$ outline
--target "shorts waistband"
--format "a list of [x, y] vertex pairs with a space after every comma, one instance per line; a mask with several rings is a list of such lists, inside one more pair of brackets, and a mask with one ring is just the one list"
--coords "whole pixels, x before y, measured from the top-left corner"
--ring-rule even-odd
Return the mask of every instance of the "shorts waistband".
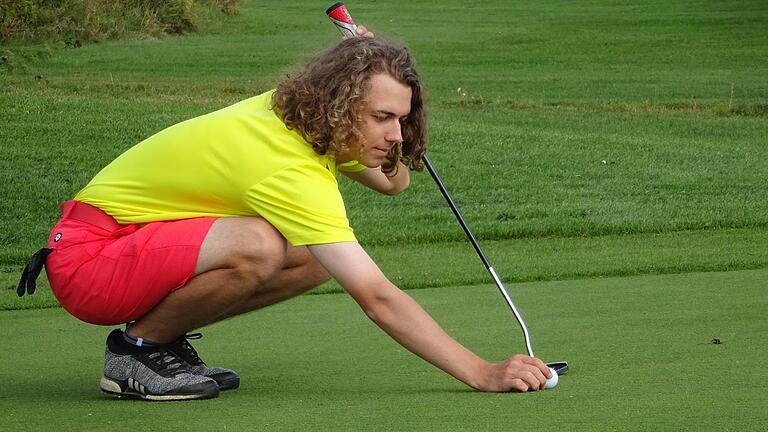
[[61, 204], [62, 215], [61, 219], [74, 219], [97, 227], [112, 232], [116, 231], [126, 226], [120, 224], [111, 216], [106, 213], [102, 210], [94, 206], [74, 200], [69, 200]]

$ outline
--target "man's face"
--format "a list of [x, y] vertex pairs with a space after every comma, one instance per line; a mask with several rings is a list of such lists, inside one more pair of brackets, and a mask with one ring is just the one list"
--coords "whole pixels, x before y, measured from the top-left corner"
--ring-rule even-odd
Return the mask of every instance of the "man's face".
[[386, 157], [392, 147], [402, 142], [402, 132], [401, 121], [409, 114], [410, 110], [412, 92], [410, 87], [399, 82], [387, 74], [379, 74], [371, 76], [371, 88], [362, 109], [362, 131], [366, 142], [351, 145], [348, 152], [338, 160], [342, 162], [353, 159], [370, 168], [379, 167], [386, 161]]

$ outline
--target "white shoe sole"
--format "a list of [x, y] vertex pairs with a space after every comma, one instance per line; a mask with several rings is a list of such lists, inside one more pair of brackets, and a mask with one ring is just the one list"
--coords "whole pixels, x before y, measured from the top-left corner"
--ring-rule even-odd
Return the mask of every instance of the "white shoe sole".
[[143, 392], [143, 385], [136, 383], [133, 385], [139, 389], [133, 389], [128, 386], [124, 389], [119, 383], [107, 377], [103, 376], [100, 381], [100, 388], [104, 393], [120, 397], [135, 398], [152, 401], [173, 401], [203, 399], [208, 399], [217, 397], [219, 393], [217, 389], [211, 392], [194, 394], [148, 394]]

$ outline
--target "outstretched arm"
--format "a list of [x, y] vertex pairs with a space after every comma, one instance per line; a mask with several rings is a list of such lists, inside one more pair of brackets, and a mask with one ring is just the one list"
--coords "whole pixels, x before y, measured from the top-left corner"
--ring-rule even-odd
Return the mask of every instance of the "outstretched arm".
[[388, 281], [376, 265], [358, 243], [349, 242], [309, 246], [310, 251], [349, 294], [353, 297], [369, 318], [404, 347], [473, 388], [484, 391], [539, 390], [550, 376], [549, 370], [541, 360], [524, 355], [516, 355], [500, 363], [491, 363], [479, 357], [450, 337], [412, 298]]

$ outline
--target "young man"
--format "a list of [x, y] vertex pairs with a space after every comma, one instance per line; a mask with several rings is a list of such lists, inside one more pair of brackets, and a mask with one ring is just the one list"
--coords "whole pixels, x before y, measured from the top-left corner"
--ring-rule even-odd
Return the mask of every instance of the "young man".
[[[102, 390], [107, 393], [154, 400], [207, 399], [239, 385], [239, 376], [233, 370], [207, 367], [190, 344], [188, 331], [294, 297], [333, 277], [351, 295], [370, 319], [406, 348], [470, 386], [483, 391], [539, 390], [551, 373], [539, 359], [519, 354], [499, 364], [481, 359], [448, 336], [426, 312], [387, 279], [356, 241], [346, 216], [336, 177], [338, 171], [379, 192], [395, 195], [409, 186], [409, 169], [421, 170], [421, 158], [426, 149], [426, 126], [421, 83], [408, 51], [371, 37], [347, 39], [311, 62], [304, 71], [281, 82], [277, 89], [203, 116], [174, 125], [131, 148], [102, 170], [74, 199], [62, 204], [62, 217], [50, 234], [48, 247], [36, 255], [44, 261], [52, 290], [66, 310], [83, 321], [101, 325], [129, 323], [125, 331], [113, 330], [107, 339]], [[25, 275], [19, 289], [34, 282], [34, 276]]]

